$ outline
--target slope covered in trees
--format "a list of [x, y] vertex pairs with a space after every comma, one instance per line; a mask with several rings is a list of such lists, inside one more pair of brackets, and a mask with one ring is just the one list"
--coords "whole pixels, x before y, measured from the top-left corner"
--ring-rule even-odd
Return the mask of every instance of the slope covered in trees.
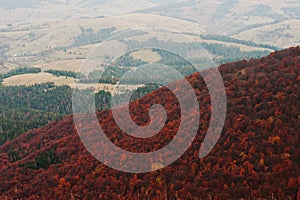
[[[75, 129], [72, 116], [67, 117], [58, 122], [53, 122], [42, 128], [32, 130], [5, 144], [0, 147], [0, 198], [61, 199], [241, 199], [300, 199], [300, 170], [299, 166], [300, 148], [300, 103], [299, 99], [300, 89], [300, 46], [273, 53], [264, 58], [225, 64], [219, 68], [225, 83], [228, 104], [226, 121], [222, 134], [213, 150], [203, 160], [198, 157], [200, 145], [208, 129], [211, 107], [209, 94], [204, 82], [199, 73], [187, 77], [197, 95], [200, 108], [200, 124], [197, 136], [191, 146], [181, 158], [170, 166], [155, 172], [143, 174], [129, 174], [110, 169], [93, 158], [87, 151], [82, 144]], [[135, 152], [141, 151], [146, 152], [160, 148], [172, 140], [178, 129], [180, 116], [180, 111], [177, 101], [169, 90], [163, 87], [141, 99], [131, 103], [130, 111], [134, 120], [139, 124], [147, 124], [149, 117], [146, 112], [153, 103], [160, 103], [166, 108], [168, 117], [166, 125], [159, 134], [149, 140], [137, 139], [128, 136], [117, 127], [109, 110], [98, 113], [99, 121], [111, 141], [122, 148]], [[46, 165], [40, 165], [41, 161], [48, 160]], [[88, 131], [91, 124], [85, 124]]]
[[[72, 114], [72, 89], [67, 86], [56, 86], [52, 83], [46, 83], [44, 84], [29, 86], [22, 86], [0, 87], [0, 103], [1, 107], [0, 112], [0, 145], [11, 139], [15, 138], [21, 134], [31, 129], [41, 127], [54, 120], [59, 120], [63, 116]], [[109, 107], [111, 95], [110, 93], [103, 91], [99, 91], [96, 95], [97, 110], [102, 110]], [[86, 101], [93, 91], [87, 90], [82, 90], [82, 101]]]

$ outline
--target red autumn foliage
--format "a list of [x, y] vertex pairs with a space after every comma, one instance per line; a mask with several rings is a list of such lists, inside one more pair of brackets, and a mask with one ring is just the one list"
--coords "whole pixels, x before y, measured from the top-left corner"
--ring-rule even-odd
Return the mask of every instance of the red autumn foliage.
[[[199, 101], [200, 111], [200, 124], [197, 136], [189, 149], [179, 160], [167, 167], [155, 172], [143, 174], [132, 174], [120, 172], [109, 168], [99, 162], [90, 155], [81, 143], [74, 126], [72, 115], [59, 122], [53, 122], [42, 128], [32, 130], [9, 142], [0, 147], [0, 199], [238, 199], [242, 198], [247, 199], [263, 198], [268, 199], [300, 199], [300, 100], [300, 46], [273, 53], [265, 58], [226, 64], [219, 67], [225, 83], [228, 104], [226, 121], [221, 137], [213, 150], [203, 159], [198, 159], [198, 152], [209, 125], [211, 108], [209, 94], [204, 82], [199, 73], [191, 75], [187, 79], [193, 87]], [[157, 135], [150, 139], [136, 139], [121, 131], [115, 123], [110, 110], [98, 113], [100, 123], [110, 139], [117, 145], [132, 152], [148, 152], [163, 147], [174, 138], [178, 129], [180, 120], [180, 110], [173, 94], [167, 88], [162, 88], [131, 104], [130, 108], [132, 117], [139, 125], [146, 125], [149, 121], [148, 110], [154, 103], [159, 103], [167, 109], [168, 118], [165, 126]], [[60, 163], [51, 165], [47, 168], [34, 170], [22, 167], [26, 163], [31, 162], [40, 154], [55, 148], [55, 154], [62, 159]], [[14, 162], [9, 161], [9, 152], [13, 150], [17, 152], [22, 159]], [[29, 139], [26, 135], [30, 133], [34, 136]], [[90, 124], [86, 124], [87, 130]]]

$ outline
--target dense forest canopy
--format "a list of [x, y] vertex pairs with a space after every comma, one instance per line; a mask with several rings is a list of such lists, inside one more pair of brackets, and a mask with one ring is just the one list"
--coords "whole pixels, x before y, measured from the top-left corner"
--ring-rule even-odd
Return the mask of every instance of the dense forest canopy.
[[[198, 159], [199, 148], [208, 129], [211, 109], [211, 102], [209, 92], [199, 72], [187, 77], [193, 88], [199, 102], [200, 112], [192, 113], [200, 116], [198, 133], [190, 148], [174, 163], [167, 167], [155, 172], [143, 174], [131, 174], [117, 171], [107, 167], [92, 157], [82, 144], [77, 134], [72, 116], [65, 117], [61, 121], [53, 122], [42, 128], [31, 130], [15, 139], [0, 146], [0, 155], [1, 159], [0, 170], [0, 192], [3, 197], [11, 198], [54, 199], [62, 198], [67, 199], [75, 197], [82, 199], [98, 198], [103, 199], [130, 199], [134, 198], [145, 199], [198, 199], [300, 199], [300, 170], [299, 165], [300, 145], [300, 107], [299, 103], [300, 85], [300, 46], [281, 51], [275, 52], [264, 58], [225, 64], [219, 68], [225, 83], [228, 106], [227, 116], [222, 134], [214, 148], [206, 158]], [[148, 152], [162, 147], [175, 137], [180, 121], [180, 110], [172, 93], [162, 86], [157, 90], [136, 101], [131, 102], [130, 111], [137, 123], [143, 125], [149, 122], [148, 110], [151, 105], [159, 103], [165, 107], [168, 115], [166, 126], [153, 138], [144, 140], [131, 137], [118, 128], [109, 109], [98, 113], [99, 122], [107, 134], [108, 138], [116, 145], [132, 152]], [[87, 136], [93, 136], [92, 124], [86, 123]]]
[[[0, 146], [7, 141], [15, 138], [21, 134], [26, 132], [31, 129], [41, 127], [54, 120], [59, 120], [64, 116], [72, 114], [72, 89], [68, 86], [56, 86], [52, 83], [47, 83], [43, 84], [38, 84], [31, 86], [12, 86], [8, 87], [0, 86], [0, 106], [1, 104], [0, 117], [1, 121], [0, 128]], [[99, 111], [110, 108], [111, 94], [101, 90], [95, 94], [93, 94], [94, 90], [79, 90], [80, 95], [80, 99], [85, 105], [89, 98], [95, 98], [95, 107], [97, 111]], [[158, 88], [158, 86], [152, 85], [148, 85], [139, 88], [135, 91], [131, 99], [134, 100], [142, 97], [154, 90]], [[116, 100], [122, 98], [126, 93], [124, 94], [120, 94], [115, 97]]]

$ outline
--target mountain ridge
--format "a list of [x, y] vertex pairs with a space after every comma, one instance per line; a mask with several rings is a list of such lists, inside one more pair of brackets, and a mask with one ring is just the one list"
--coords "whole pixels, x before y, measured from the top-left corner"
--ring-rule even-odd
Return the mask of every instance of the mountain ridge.
[[[295, 199], [300, 197], [300, 171], [299, 167], [300, 145], [300, 107], [299, 103], [300, 85], [300, 46], [272, 53], [267, 57], [224, 64], [218, 67], [225, 84], [228, 105], [226, 122], [221, 136], [214, 149], [203, 159], [198, 159], [198, 150], [207, 130], [210, 118], [211, 107], [209, 94], [204, 82], [199, 73], [186, 77], [197, 95], [200, 108], [200, 124], [197, 135], [191, 146], [179, 160], [167, 167], [158, 171], [145, 174], [129, 174], [110, 169], [93, 158], [86, 150], [77, 135], [72, 116], [68, 116], [61, 121], [53, 122], [42, 128], [32, 130], [5, 144], [0, 147], [0, 156], [2, 161], [0, 167], [0, 199], [10, 198], [49, 199], [63, 198], [74, 199], [78, 198], [89, 199], [97, 197], [101, 199], [147, 199], [151, 198], [162, 199], [181, 199], [186, 198], [193, 199], [256, 198], [269, 199], [273, 197], [279, 199]], [[168, 117], [167, 124], [161, 133], [150, 141], [140, 144], [140, 140], [136, 140], [127, 136], [116, 125], [109, 110], [98, 113], [100, 123], [108, 133], [108, 137], [117, 145], [131, 151], [138, 151], [139, 147], [144, 147], [142, 152], [160, 148], [174, 138], [178, 127], [179, 117], [178, 106], [171, 93], [164, 87], [131, 104], [130, 111], [134, 112], [133, 117], [138, 124], [145, 125], [149, 120], [146, 110], [156, 102], [162, 103], [167, 109]], [[55, 163], [49, 162], [45, 169], [39, 166], [40, 160], [44, 161], [43, 158], [61, 158]], [[137, 105], [143, 105], [142, 109]]]

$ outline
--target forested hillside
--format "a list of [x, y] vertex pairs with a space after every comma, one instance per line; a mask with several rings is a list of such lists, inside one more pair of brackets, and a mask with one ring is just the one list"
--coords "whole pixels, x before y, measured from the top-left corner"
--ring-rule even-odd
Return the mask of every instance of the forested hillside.
[[[1, 107], [0, 114], [0, 146], [8, 140], [13, 139], [31, 129], [41, 127], [52, 121], [59, 120], [64, 116], [72, 114], [72, 89], [68, 86], [56, 86], [52, 83], [47, 83], [43, 84], [38, 84], [31, 86], [20, 86], [8, 87], [0, 86], [0, 103]], [[87, 89], [85, 90], [79, 90], [81, 95], [81, 101], [85, 103], [89, 99], [95, 97], [95, 106], [97, 111], [108, 109], [111, 104], [111, 93], [100, 90], [100, 91], [93, 95], [94, 91], [93, 89]], [[131, 99], [134, 100], [142, 97], [152, 91], [159, 87], [155, 85], [148, 85], [143, 87], [139, 87], [134, 93]], [[124, 94], [116, 95], [115, 100], [122, 98], [126, 94], [126, 90]]]
[[[67, 86], [56, 86], [52, 83], [48, 83], [44, 84], [31, 86], [0, 87], [0, 103], [1, 107], [0, 114], [0, 146], [8, 140], [13, 139], [31, 129], [41, 127], [54, 120], [61, 119], [62, 116], [70, 115], [72, 112], [72, 89]], [[111, 94], [107, 92], [101, 91], [96, 94], [97, 110], [102, 110], [109, 107]], [[87, 100], [93, 91], [82, 90], [82, 101]]]
[[[151, 173], [141, 174], [130, 174], [110, 169], [93, 158], [87, 151], [82, 144], [75, 129], [72, 116], [68, 116], [60, 121], [50, 123], [42, 128], [31, 130], [12, 141], [8, 142], [0, 147], [0, 199], [18, 198], [39, 199], [242, 199], [300, 199], [300, 170], [299, 166], [300, 146], [300, 46], [273, 53], [266, 57], [259, 59], [245, 60], [220, 66], [220, 71], [222, 75], [226, 89], [228, 109], [224, 128], [222, 134], [213, 150], [203, 160], [198, 157], [199, 149], [207, 131], [209, 123], [211, 108], [208, 90], [200, 74], [196, 73], [187, 77], [195, 92], [199, 101], [200, 113], [193, 113], [200, 116], [200, 124], [197, 136], [189, 149], [178, 161], [163, 169]], [[147, 109], [155, 103], [160, 103], [165, 107], [168, 115], [167, 123], [160, 133], [150, 139], [137, 139], [130, 137], [119, 129], [115, 123], [110, 110], [103, 111], [98, 113], [99, 121], [110, 140], [120, 147], [133, 152], [140, 152], [142, 146], [145, 153], [160, 148], [172, 140], [177, 131], [180, 120], [180, 113], [177, 101], [169, 90], [163, 87], [141, 99], [131, 103], [130, 112], [138, 124], [146, 124], [149, 120]], [[93, 126], [88, 123], [84, 125], [88, 129]], [[86, 135], [94, 135], [91, 129]]]

